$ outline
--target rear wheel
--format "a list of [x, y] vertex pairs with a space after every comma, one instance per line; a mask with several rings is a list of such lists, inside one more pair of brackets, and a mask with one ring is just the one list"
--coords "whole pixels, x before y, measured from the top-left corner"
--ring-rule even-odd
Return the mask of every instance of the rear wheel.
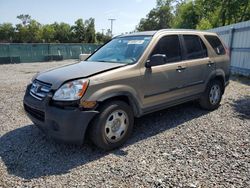
[[202, 97], [201, 97], [199, 102], [201, 107], [204, 109], [209, 110], [214, 110], [218, 108], [220, 104], [223, 92], [223, 84], [218, 80], [214, 80], [210, 81]]
[[129, 105], [124, 102], [120, 101], [112, 101], [114, 102], [109, 102], [104, 104], [100, 109], [100, 114], [96, 117], [91, 125], [90, 130], [90, 138], [93, 142], [96, 145], [101, 148], [105, 150], [110, 150], [121, 146], [128, 138], [132, 131], [134, 120], [134, 118], [132, 110], [129, 106]]

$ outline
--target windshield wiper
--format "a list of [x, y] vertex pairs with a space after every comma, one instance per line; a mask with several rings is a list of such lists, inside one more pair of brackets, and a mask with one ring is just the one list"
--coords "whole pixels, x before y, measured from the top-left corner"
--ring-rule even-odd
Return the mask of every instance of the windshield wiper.
[[110, 61], [102, 60], [98, 60], [94, 62], [99, 62], [110, 63], [114, 63], [121, 64], [125, 64], [127, 63], [120, 62]]
[[99, 60], [95, 62], [106, 62], [113, 63], [110, 61], [102, 60]]

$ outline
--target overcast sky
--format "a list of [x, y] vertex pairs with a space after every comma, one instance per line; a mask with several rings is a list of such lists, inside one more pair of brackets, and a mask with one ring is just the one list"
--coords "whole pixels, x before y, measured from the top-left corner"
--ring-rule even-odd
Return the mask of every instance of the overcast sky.
[[9, 22], [15, 24], [20, 22], [16, 17], [17, 15], [24, 14], [28, 14], [32, 16], [32, 18], [43, 24], [51, 23], [55, 22], [65, 22], [72, 25], [78, 18], [87, 19], [91, 17], [95, 18], [96, 30], [101, 32], [101, 29], [110, 29], [110, 21], [107, 20], [110, 18], [114, 18], [118, 19], [114, 23], [114, 29], [113, 33], [118, 34], [134, 30], [136, 26], [139, 22], [141, 17], [145, 17], [150, 10], [156, 6], [156, 0], [0, 0], [0, 24], [4, 22]]

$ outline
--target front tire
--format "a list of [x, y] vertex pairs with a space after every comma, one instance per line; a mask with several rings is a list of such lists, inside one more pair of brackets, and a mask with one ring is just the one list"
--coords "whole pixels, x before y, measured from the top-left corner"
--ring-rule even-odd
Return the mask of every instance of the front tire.
[[220, 105], [221, 99], [222, 99], [223, 89], [223, 84], [218, 80], [214, 80], [210, 81], [202, 97], [201, 97], [199, 102], [201, 107], [204, 109], [212, 111], [213, 110], [217, 109]]
[[130, 135], [132, 131], [134, 122], [134, 117], [133, 112], [129, 105], [126, 103], [122, 101], [112, 101], [104, 104], [100, 108], [100, 113], [94, 120], [90, 126], [90, 138], [95, 145], [102, 149], [107, 150], [111, 150], [116, 148], [119, 147], [124, 144]]

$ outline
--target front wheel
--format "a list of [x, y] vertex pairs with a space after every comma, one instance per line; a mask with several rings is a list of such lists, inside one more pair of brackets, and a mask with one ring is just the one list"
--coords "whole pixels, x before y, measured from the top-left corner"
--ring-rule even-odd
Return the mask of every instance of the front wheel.
[[214, 110], [218, 108], [220, 104], [222, 97], [223, 91], [223, 87], [222, 83], [218, 80], [214, 80], [210, 81], [202, 97], [201, 97], [199, 102], [201, 107], [204, 109], [209, 110]]
[[109, 102], [104, 104], [100, 109], [100, 114], [95, 118], [93, 122], [90, 126], [90, 138], [93, 142], [96, 145], [101, 148], [105, 150], [111, 150], [120, 146], [125, 143], [132, 131], [133, 126], [134, 122], [134, 117], [133, 112], [129, 105], [127, 103], [120, 101], [112, 101], [114, 102]]

